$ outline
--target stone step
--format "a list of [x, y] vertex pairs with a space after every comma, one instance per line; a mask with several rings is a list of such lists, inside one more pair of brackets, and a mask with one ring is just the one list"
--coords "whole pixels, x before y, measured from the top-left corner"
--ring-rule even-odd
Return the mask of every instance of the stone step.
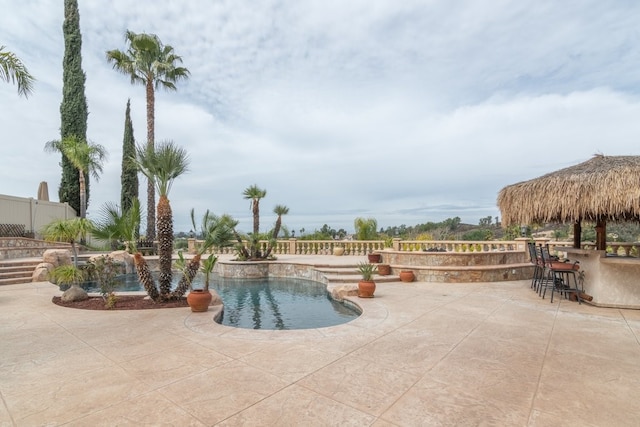
[[31, 276], [30, 274], [28, 278], [6, 278], [0, 279], [0, 286], [18, 284], [30, 283], [31, 281]]
[[25, 277], [31, 278], [33, 271], [34, 270], [29, 270], [21, 269], [13, 271], [7, 271], [4, 269], [0, 268], [0, 279], [11, 278], [27, 278]]
[[[325, 276], [328, 284], [347, 283], [353, 283], [357, 284], [362, 278], [360, 274], [353, 272], [350, 274], [328, 275]], [[373, 279], [376, 283], [384, 283], [400, 281], [399, 276], [389, 275], [385, 276], [375, 275], [374, 274]]]
[[334, 275], [353, 274], [357, 274], [357, 265], [348, 265], [350, 266], [330, 267], [314, 267], [315, 270], [321, 273]]
[[31, 282], [34, 269], [42, 260], [38, 258], [27, 258], [29, 259], [8, 260], [0, 261], [0, 286], [5, 285], [27, 283]]

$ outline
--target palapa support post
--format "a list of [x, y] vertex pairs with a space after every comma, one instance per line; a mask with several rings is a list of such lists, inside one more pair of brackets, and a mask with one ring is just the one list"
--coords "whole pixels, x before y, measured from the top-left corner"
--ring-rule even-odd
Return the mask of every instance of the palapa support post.
[[595, 229], [596, 231], [596, 250], [606, 250], [606, 222], [599, 218], [596, 223]]
[[573, 247], [579, 249], [581, 248], [581, 235], [582, 229], [580, 220], [576, 220], [573, 225]]

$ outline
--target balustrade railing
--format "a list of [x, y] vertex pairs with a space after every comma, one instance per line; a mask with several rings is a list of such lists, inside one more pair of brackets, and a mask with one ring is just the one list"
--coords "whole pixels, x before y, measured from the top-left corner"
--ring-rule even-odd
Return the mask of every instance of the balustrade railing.
[[[392, 241], [391, 250], [407, 252], [415, 251], [428, 252], [455, 252], [460, 253], [510, 251], [526, 251], [526, 243], [528, 239], [522, 238], [511, 241], [448, 241], [403, 240], [397, 238]], [[385, 249], [385, 241], [381, 240], [364, 241], [360, 240], [341, 241], [329, 240], [301, 240], [293, 238], [286, 240], [277, 240], [271, 254], [276, 256], [285, 254], [300, 255], [332, 255], [335, 247], [344, 247], [344, 255], [361, 256]], [[625, 242], [607, 242], [607, 252], [622, 256], [638, 257], [640, 253], [640, 242], [629, 243]], [[556, 248], [572, 246], [573, 242], [562, 242], [545, 239], [535, 239], [536, 243], [548, 244], [552, 253], [557, 252]], [[236, 254], [236, 247], [227, 247], [225, 248], [213, 248], [212, 252], [219, 254]], [[196, 245], [202, 244], [201, 240], [188, 239], [188, 253], [196, 253]], [[269, 246], [269, 241], [263, 240], [259, 242], [260, 251], [265, 254]], [[595, 242], [582, 242], [582, 249], [595, 249]], [[248, 247], [246, 240], [243, 244]]]

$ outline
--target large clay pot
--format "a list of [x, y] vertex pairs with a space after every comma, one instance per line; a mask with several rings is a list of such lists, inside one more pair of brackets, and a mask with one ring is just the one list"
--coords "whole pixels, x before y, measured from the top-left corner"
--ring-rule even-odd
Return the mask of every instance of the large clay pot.
[[378, 274], [383, 276], [390, 275], [391, 273], [391, 269], [389, 264], [379, 264], [377, 267]]
[[187, 301], [190, 307], [192, 312], [206, 312], [212, 300], [212, 295], [209, 291], [205, 291], [201, 289], [197, 289], [195, 290], [191, 290], [187, 296]]
[[372, 253], [368, 254], [368, 261], [371, 263], [380, 263], [381, 261], [381, 254], [377, 253]]
[[345, 251], [344, 247], [339, 247], [337, 246], [333, 248], [333, 254], [337, 256], [341, 256], [343, 255]]
[[365, 280], [358, 282], [358, 297], [363, 298], [373, 298], [376, 287], [376, 285], [374, 281], [363, 281]]
[[408, 270], [404, 270], [400, 272], [399, 276], [401, 281], [404, 282], [413, 282], [415, 278], [415, 273], [414, 275], [413, 271]]

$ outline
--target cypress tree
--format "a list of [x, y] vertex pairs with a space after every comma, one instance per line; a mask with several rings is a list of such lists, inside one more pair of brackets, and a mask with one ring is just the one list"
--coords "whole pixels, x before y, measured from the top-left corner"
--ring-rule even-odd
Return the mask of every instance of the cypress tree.
[[136, 156], [132, 121], [130, 115], [130, 99], [128, 99], [126, 107], [123, 143], [121, 182], [121, 208], [123, 213], [129, 210], [132, 204], [133, 198], [138, 198], [139, 185], [136, 165], [131, 159]]
[[[60, 108], [61, 118], [61, 140], [73, 136], [86, 143], [88, 109], [85, 94], [85, 84], [86, 76], [82, 69], [80, 20], [77, 0], [64, 0], [64, 11], [65, 17], [63, 25], [65, 48], [63, 63], [63, 97]], [[63, 156], [62, 161], [62, 176], [59, 191], [59, 202], [68, 202], [79, 214], [80, 210], [80, 194], [78, 170]], [[86, 184], [87, 206], [89, 199], [89, 177], [86, 176]]]

